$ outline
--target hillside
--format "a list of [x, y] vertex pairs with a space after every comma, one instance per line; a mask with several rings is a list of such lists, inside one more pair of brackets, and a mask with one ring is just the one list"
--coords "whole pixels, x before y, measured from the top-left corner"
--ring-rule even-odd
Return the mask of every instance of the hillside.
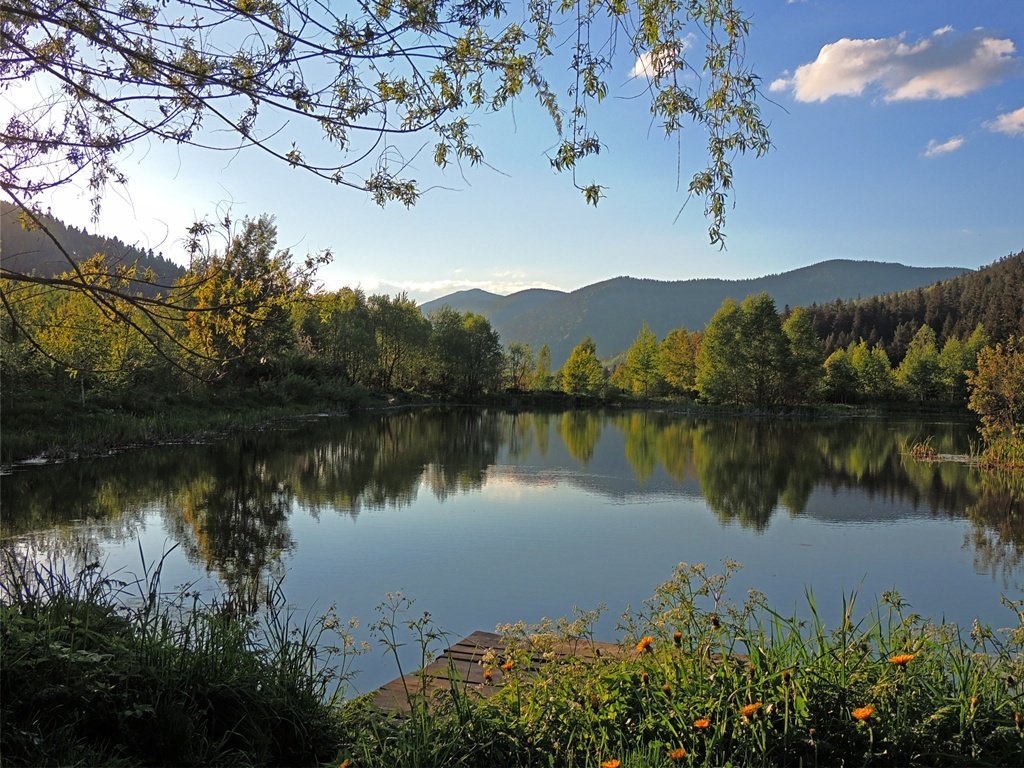
[[[0, 257], [3, 269], [49, 277], [67, 272], [70, 267], [66, 258], [43, 231], [23, 229], [19, 221], [19, 208], [6, 201], [0, 201]], [[147, 270], [152, 270], [159, 285], [170, 286], [185, 273], [183, 268], [162, 256], [127, 245], [118, 239], [97, 236], [67, 225], [52, 217], [45, 217], [46, 226], [77, 262], [83, 261], [98, 253], [104, 253], [110, 265], [137, 265], [140, 275]], [[156, 288], [147, 287], [142, 292], [156, 292]]]
[[864, 338], [871, 345], [878, 343], [884, 346], [892, 362], [901, 360], [908, 344], [922, 323], [932, 326], [940, 345], [949, 337], [966, 338], [979, 323], [983, 324], [992, 341], [1005, 341], [1010, 335], [1024, 336], [1024, 251], [1005, 257], [982, 269], [911, 291], [895, 292], [854, 301], [833, 301], [826, 304], [810, 306], [815, 329], [825, 344], [828, 353]]
[[584, 287], [570, 293], [534, 290], [503, 296], [477, 290], [459, 292], [423, 304], [425, 314], [447, 304], [460, 311], [473, 311], [488, 317], [504, 342], [525, 341], [536, 349], [546, 343], [551, 347], [553, 364], [560, 367], [578, 341], [590, 335], [603, 359], [622, 352], [631, 344], [645, 321], [660, 338], [673, 328], [701, 329], [727, 297], [738, 299], [764, 291], [773, 296], [778, 307], [819, 304], [837, 299], [849, 300], [895, 291], [907, 291], [966, 273], [966, 268], [921, 268], [888, 263], [841, 260], [832, 260], [777, 275], [741, 280], [704, 279], [681, 281], [664, 281], [619, 277]]

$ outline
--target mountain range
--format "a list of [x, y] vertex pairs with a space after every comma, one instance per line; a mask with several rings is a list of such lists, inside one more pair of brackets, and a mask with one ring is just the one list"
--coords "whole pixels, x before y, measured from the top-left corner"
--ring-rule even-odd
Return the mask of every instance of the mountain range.
[[669, 281], [618, 277], [566, 292], [533, 288], [504, 296], [477, 289], [456, 292], [422, 304], [425, 315], [445, 305], [461, 312], [472, 312], [486, 316], [504, 343], [526, 342], [535, 350], [548, 343], [555, 368], [564, 363], [574, 346], [587, 336], [594, 340], [600, 358], [612, 357], [628, 349], [645, 322], [661, 338], [674, 328], [702, 329], [727, 297], [740, 301], [748, 295], [766, 292], [773, 297], [779, 309], [911, 290], [961, 275], [971, 270], [961, 267], [914, 267], [893, 263], [846, 260], [831, 260], [779, 274], [744, 280], [704, 279]]

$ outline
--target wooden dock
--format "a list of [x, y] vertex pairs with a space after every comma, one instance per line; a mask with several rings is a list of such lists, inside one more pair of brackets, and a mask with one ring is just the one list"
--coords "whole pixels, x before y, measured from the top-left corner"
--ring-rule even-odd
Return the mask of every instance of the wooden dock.
[[[410, 699], [416, 701], [423, 695], [428, 703], [456, 686], [463, 686], [466, 693], [485, 698], [495, 694], [504, 684], [504, 673], [500, 665], [506, 661], [506, 650], [503, 637], [496, 633], [477, 631], [449, 648], [424, 669], [387, 683], [373, 694], [373, 704], [380, 709], [401, 714], [410, 713]], [[589, 659], [620, 654], [622, 647], [614, 643], [594, 642], [587, 638], [559, 642], [547, 650], [550, 655], [545, 658], [541, 651], [531, 651], [528, 673], [537, 671], [545, 664], [568, 658]], [[490, 680], [485, 679], [485, 656], [493, 660], [487, 666], [492, 675]]]

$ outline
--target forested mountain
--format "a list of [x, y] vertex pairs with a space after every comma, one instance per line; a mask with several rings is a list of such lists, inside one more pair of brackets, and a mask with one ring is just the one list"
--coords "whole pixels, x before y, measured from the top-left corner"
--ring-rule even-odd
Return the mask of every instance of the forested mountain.
[[426, 303], [421, 307], [426, 314], [447, 304], [460, 312], [473, 311], [488, 318], [505, 343], [522, 340], [538, 350], [544, 343], [550, 345], [554, 367], [561, 366], [579, 340], [589, 335], [603, 359], [627, 350], [645, 321], [659, 338], [681, 325], [693, 330], [701, 330], [727, 297], [738, 299], [765, 291], [782, 307], [828, 302], [841, 297], [845, 301], [892, 291], [907, 291], [968, 272], [965, 268], [921, 268], [889, 263], [842, 260], [832, 260], [780, 274], [745, 280], [704, 279], [681, 281], [662, 281], [620, 277], [583, 287], [570, 293], [542, 290], [532, 290], [501, 296], [478, 290], [458, 292]]
[[864, 339], [870, 347], [880, 343], [894, 363], [901, 361], [911, 340], [923, 324], [933, 328], [940, 346], [950, 337], [966, 338], [979, 323], [983, 324], [988, 335], [993, 341], [1005, 341], [1010, 335], [1024, 336], [1024, 251], [1005, 257], [982, 269], [914, 290], [890, 293], [854, 301], [837, 300], [822, 305], [812, 304], [808, 307], [816, 333], [824, 342], [827, 354]]
[[[76, 262], [85, 261], [97, 253], [105, 253], [107, 265], [137, 266], [140, 277], [148, 270], [152, 270], [159, 285], [170, 286], [185, 273], [183, 268], [149, 249], [145, 251], [123, 243], [120, 239], [97, 236], [67, 225], [57, 219], [46, 216], [46, 226]], [[71, 269], [67, 259], [46, 234], [38, 230], [27, 230], [20, 224], [18, 208], [7, 201], [0, 201], [0, 258], [5, 269], [48, 277], [61, 274]], [[144, 287], [143, 292], [156, 292], [156, 288]]]

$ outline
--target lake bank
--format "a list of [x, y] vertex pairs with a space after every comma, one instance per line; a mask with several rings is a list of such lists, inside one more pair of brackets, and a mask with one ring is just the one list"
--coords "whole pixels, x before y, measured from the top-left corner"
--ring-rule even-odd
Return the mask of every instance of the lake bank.
[[27, 461], [42, 462], [94, 457], [167, 444], [206, 442], [241, 432], [287, 427], [304, 419], [400, 408], [435, 407], [501, 407], [511, 409], [632, 409], [651, 410], [695, 416], [715, 416], [769, 419], [829, 420], [874, 417], [887, 414], [902, 417], [937, 416], [975, 422], [977, 417], [963, 409], [945, 405], [929, 406], [895, 402], [849, 405], [828, 403], [768, 408], [711, 405], [684, 398], [643, 399], [621, 395], [603, 398], [572, 395], [554, 391], [507, 393], [467, 401], [435, 398], [415, 393], [376, 392], [359, 388], [339, 389], [332, 397], [286, 398], [276, 391], [210, 396], [166, 396], [158, 403], [98, 402], [82, 406], [74, 402], [40, 397], [19, 408], [9, 401], [4, 412], [3, 438], [0, 442], [0, 466]]

